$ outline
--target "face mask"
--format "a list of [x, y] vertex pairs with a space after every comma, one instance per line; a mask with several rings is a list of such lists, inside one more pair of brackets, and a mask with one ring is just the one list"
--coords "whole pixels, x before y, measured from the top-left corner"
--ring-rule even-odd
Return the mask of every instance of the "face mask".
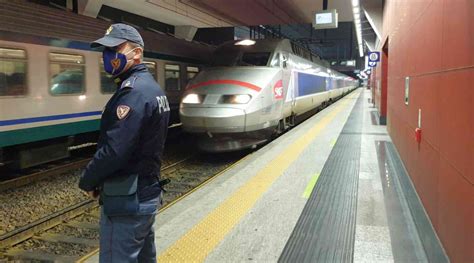
[[104, 69], [105, 71], [113, 76], [116, 76], [120, 74], [124, 69], [128, 61], [128, 60], [126, 56], [127, 55], [136, 49], [133, 49], [124, 54], [115, 51], [110, 49], [106, 49], [103, 51], [103, 55]]

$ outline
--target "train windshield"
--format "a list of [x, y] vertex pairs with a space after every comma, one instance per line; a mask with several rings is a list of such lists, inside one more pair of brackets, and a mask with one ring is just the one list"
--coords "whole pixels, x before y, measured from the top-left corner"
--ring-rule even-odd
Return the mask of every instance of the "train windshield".
[[239, 66], [266, 66], [268, 62], [270, 56], [270, 52], [247, 52], [243, 54], [241, 58], [238, 62], [240, 63]]
[[214, 57], [213, 66], [266, 66], [270, 57], [271, 52], [239, 52], [239, 50], [232, 50], [226, 49], [225, 52], [215, 52]]

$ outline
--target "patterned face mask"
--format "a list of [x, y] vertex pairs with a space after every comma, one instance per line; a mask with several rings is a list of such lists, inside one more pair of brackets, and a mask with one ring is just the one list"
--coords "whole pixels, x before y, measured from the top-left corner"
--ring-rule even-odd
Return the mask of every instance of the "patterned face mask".
[[107, 48], [103, 51], [103, 55], [104, 69], [105, 71], [113, 76], [116, 76], [120, 74], [124, 69], [128, 61], [127, 56], [130, 52], [134, 51], [136, 48], [131, 50], [124, 54], [118, 52], [114, 50]]

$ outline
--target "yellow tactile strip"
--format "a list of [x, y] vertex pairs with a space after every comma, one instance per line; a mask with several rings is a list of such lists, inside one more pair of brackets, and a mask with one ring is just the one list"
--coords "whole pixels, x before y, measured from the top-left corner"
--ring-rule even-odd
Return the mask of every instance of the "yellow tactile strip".
[[237, 190], [227, 199], [220, 205], [210, 213], [206, 217], [172, 245], [158, 257], [158, 262], [199, 262], [204, 261], [207, 256], [254, 205], [275, 180], [296, 160], [310, 142], [349, 104], [350, 100], [360, 93], [356, 92], [347, 97], [320, 121], [301, 137], [285, 151], [271, 161], [251, 179]]

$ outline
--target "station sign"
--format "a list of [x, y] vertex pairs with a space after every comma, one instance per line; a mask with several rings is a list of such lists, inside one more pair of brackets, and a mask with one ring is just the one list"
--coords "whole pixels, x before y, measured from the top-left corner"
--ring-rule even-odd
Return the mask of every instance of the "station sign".
[[315, 13], [313, 23], [312, 23], [314, 28], [317, 29], [326, 29], [337, 28], [338, 26], [338, 14], [336, 9], [331, 9], [333, 10], [326, 10], [320, 11]]
[[369, 67], [376, 67], [377, 66], [377, 62], [369, 61], [368, 64]]
[[379, 62], [380, 60], [380, 52], [369, 52], [368, 57], [369, 64], [371, 62]]

